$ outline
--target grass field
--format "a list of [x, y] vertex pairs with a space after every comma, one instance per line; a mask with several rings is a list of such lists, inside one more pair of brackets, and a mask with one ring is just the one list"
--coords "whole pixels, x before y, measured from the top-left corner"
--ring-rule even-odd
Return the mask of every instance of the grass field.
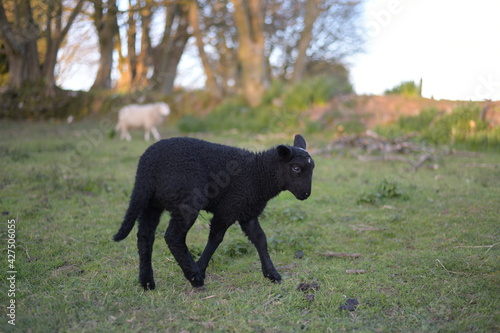
[[[274, 285], [262, 276], [257, 253], [237, 226], [230, 229], [207, 270], [206, 290], [194, 291], [174, 261], [163, 239], [168, 216], [164, 216], [158, 229], [153, 258], [157, 290], [144, 292], [137, 283], [138, 267], [135, 232], [119, 244], [110, 240], [120, 224], [128, 203], [138, 158], [148, 145], [142, 139], [142, 133], [134, 133], [134, 141], [128, 143], [106, 137], [113, 123], [106, 118], [85, 120], [76, 124], [11, 122], [0, 122], [0, 207], [2, 211], [0, 233], [2, 256], [0, 291], [1, 309], [0, 332], [337, 332], [348, 331], [371, 332], [499, 332], [500, 325], [500, 154], [488, 153], [446, 155], [437, 160], [439, 169], [422, 168], [417, 172], [405, 171], [405, 165], [395, 162], [362, 162], [348, 156], [314, 156], [316, 163], [312, 197], [300, 203], [289, 192], [271, 200], [260, 222], [268, 235], [271, 257], [285, 281]], [[213, 141], [258, 150], [280, 143], [292, 143], [292, 135], [257, 135], [229, 133], [217, 136], [206, 134], [197, 136]], [[195, 256], [200, 254], [206, 241], [210, 216], [203, 214], [189, 233], [188, 244]], [[15, 219], [15, 261], [8, 262], [8, 226], [13, 224]], [[356, 311], [338, 310], [348, 298], [360, 301]], [[310, 148], [325, 144], [327, 137], [307, 137]], [[319, 290], [298, 291], [297, 287], [302, 282], [319, 284]], [[358, 258], [324, 256], [329, 252], [359, 253]], [[8, 304], [15, 302], [15, 326], [10, 324]], [[11, 271], [15, 270], [15, 295], [9, 295]], [[179, 135], [174, 129], [164, 127], [161, 131], [164, 136]], [[365, 274], [347, 274], [346, 270], [364, 270]], [[380, 185], [392, 189], [381, 195]], [[295, 258], [298, 250], [304, 251], [303, 259]], [[378, 198], [371, 205], [366, 198]]]

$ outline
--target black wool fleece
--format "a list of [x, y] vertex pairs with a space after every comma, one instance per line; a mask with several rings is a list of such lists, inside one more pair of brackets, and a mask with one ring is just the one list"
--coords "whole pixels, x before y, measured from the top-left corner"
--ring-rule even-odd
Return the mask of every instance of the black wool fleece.
[[[140, 259], [139, 280], [144, 289], [154, 289], [155, 285], [151, 262], [154, 234], [162, 214], [165, 210], [170, 212], [170, 221], [165, 234], [165, 240], [172, 254], [183, 271], [185, 276], [194, 287], [200, 287], [204, 285], [205, 272], [211, 257], [221, 242], [227, 229], [237, 221], [244, 232], [257, 249], [261, 262], [264, 276], [275, 282], [281, 281], [281, 276], [276, 270], [268, 253], [266, 236], [259, 223], [258, 218], [269, 200], [287, 189], [299, 200], [306, 200], [311, 194], [314, 161], [306, 150], [306, 143], [302, 135], [295, 135], [294, 146], [280, 145], [265, 151], [257, 153], [234, 147], [209, 142], [193, 138], [174, 138], [162, 140], [150, 146], [140, 158], [129, 206], [120, 229], [114, 237], [115, 242], [127, 238], [137, 219], [139, 223], [137, 241]], [[192, 257], [185, 243], [187, 233], [194, 223], [201, 209], [213, 214], [209, 238], [205, 249], [196, 263]]]

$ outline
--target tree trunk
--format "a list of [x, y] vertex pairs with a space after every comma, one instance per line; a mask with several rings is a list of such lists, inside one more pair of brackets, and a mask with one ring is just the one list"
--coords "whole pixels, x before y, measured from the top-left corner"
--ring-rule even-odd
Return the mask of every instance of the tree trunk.
[[14, 26], [8, 22], [2, 0], [0, 0], [0, 36], [3, 42], [9, 66], [9, 88], [18, 88], [25, 82], [35, 82], [39, 80], [41, 76], [40, 64], [37, 43], [39, 31], [33, 19], [32, 11], [29, 0], [19, 0], [16, 4], [15, 9], [18, 20], [18, 25]]
[[127, 56], [123, 54], [122, 49], [123, 51], [122, 42], [122, 38], [118, 37], [117, 42], [115, 48], [118, 54], [118, 72], [120, 73], [120, 77], [117, 80], [115, 87], [116, 91], [128, 91], [130, 86], [131, 78], [131, 72], [129, 68], [129, 64]]
[[118, 9], [117, 7], [116, 0], [110, 0], [108, 3], [108, 8], [104, 11], [102, 0], [94, 0], [94, 24], [97, 30], [100, 54], [99, 66], [96, 77], [91, 89], [110, 89], [112, 85], [111, 78], [111, 74], [113, 63], [113, 53], [115, 46], [115, 39], [118, 33], [117, 16]]
[[238, 73], [238, 61], [237, 50], [229, 46], [231, 43], [227, 41], [226, 31], [221, 29], [218, 33], [218, 37], [220, 41], [217, 45], [218, 53], [220, 58], [219, 63], [217, 70], [218, 74], [221, 79], [222, 83], [222, 88], [223, 94], [232, 94], [237, 93], [238, 87], [241, 87], [241, 81], [240, 77]]
[[151, 24], [152, 10], [153, 2], [149, 3], [147, 0], [145, 7], [140, 11], [141, 19], [141, 24], [142, 28], [141, 33], [141, 48], [140, 53], [137, 57], [136, 62], [135, 76], [132, 83], [133, 86], [142, 88], [146, 87], [147, 83], [147, 77], [148, 71], [152, 64], [151, 54], [152, 50], [151, 40], [150, 36]]
[[112, 86], [111, 74], [113, 65], [114, 38], [106, 35], [108, 34], [104, 34], [99, 37], [99, 47], [100, 53], [99, 64], [97, 74], [94, 82], [91, 89], [110, 89]]
[[24, 41], [17, 44], [15, 50], [11, 52], [7, 51], [7, 55], [9, 66], [9, 87], [14, 88], [19, 88], [23, 84], [27, 82], [31, 83], [35, 83], [39, 81], [41, 77], [41, 73], [37, 46], [35, 41], [31, 41]]
[[[57, 56], [62, 43], [75, 19], [82, 9], [85, 0], [79, 0], [75, 7], [72, 11], [64, 27], [62, 23], [63, 15], [63, 8], [61, 3], [57, 3], [50, 5], [47, 14], [48, 19], [46, 33], [47, 48], [45, 56], [45, 60], [43, 66], [43, 74], [45, 86], [49, 95], [53, 95], [56, 84], [55, 79], [55, 69], [57, 62]], [[52, 19], [55, 19], [55, 31], [52, 30]]]
[[321, 6], [321, 0], [308, 0], [306, 6], [306, 10], [304, 20], [304, 28], [301, 33], [300, 39], [298, 43], [297, 51], [297, 55], [296, 59], [292, 78], [292, 82], [297, 83], [301, 81], [304, 77], [307, 60], [307, 56], [306, 52], [309, 47], [310, 43], [312, 39], [312, 33], [313, 27], [321, 11], [320, 4]]
[[193, 34], [196, 39], [196, 42], [200, 58], [202, 62], [204, 69], [206, 77], [206, 87], [212, 97], [218, 99], [222, 98], [222, 90], [220, 86], [217, 81], [213, 68], [204, 49], [203, 35], [200, 29], [199, 24], [199, 16], [198, 5], [197, 1], [192, 1], [190, 4], [189, 14], [189, 18], [191, 26], [193, 30]]
[[164, 35], [161, 42], [154, 50], [155, 56], [155, 61], [154, 72], [152, 80], [152, 87], [162, 93], [167, 94], [172, 93], [177, 72], [177, 68], [183, 53], [186, 43], [190, 36], [188, 32], [189, 21], [188, 16], [188, 9], [187, 5], [174, 4], [167, 7], [167, 14]]
[[262, 4], [260, 0], [231, 0], [235, 10], [234, 15], [236, 26], [238, 30], [238, 57], [240, 74], [243, 94], [250, 105], [255, 106], [259, 105], [261, 101], [267, 85], [265, 65], [265, 52], [264, 21], [264, 12]]
[[131, 85], [134, 80], [136, 76], [137, 60], [136, 49], [135, 50], [136, 44], [136, 21], [135, 17], [137, 8], [138, 8], [139, 4], [135, 5], [129, 0], [128, 26], [127, 33], [127, 53], [129, 64], [128, 69], [130, 72], [130, 79], [129, 84]]

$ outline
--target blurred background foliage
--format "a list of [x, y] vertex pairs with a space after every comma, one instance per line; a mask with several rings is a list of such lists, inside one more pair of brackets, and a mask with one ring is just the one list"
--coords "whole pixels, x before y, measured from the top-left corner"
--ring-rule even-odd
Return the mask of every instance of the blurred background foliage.
[[[415, 133], [414, 140], [477, 149], [498, 149], [500, 145], [500, 106], [496, 103], [455, 102], [439, 105], [421, 97], [422, 82], [405, 81], [385, 91], [384, 96], [355, 96], [345, 59], [363, 50], [364, 38], [358, 22], [364, 1], [310, 0], [251, 0], [247, 1], [227, 0], [173, 1], [141, 0], [97, 0], [27, 1], [3, 0], [0, 10], [0, 118], [13, 120], [80, 119], [89, 115], [115, 115], [126, 104], [163, 101], [171, 105], [172, 113], [167, 120], [184, 133], [236, 131], [263, 133], [297, 132], [320, 133], [333, 137], [358, 134], [372, 128], [382, 135], [392, 137]], [[174, 85], [181, 57], [197, 59], [205, 82], [192, 87]], [[81, 66], [98, 69], [88, 91], [63, 90], [62, 82], [80, 80], [73, 68]]]

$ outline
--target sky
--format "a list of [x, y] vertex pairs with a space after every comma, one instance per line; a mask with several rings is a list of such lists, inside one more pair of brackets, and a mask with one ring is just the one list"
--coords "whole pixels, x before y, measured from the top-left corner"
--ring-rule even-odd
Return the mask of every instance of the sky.
[[[428, 98], [458, 100], [500, 100], [500, 0], [366, 0], [365, 9], [360, 24], [366, 43], [364, 52], [346, 60], [351, 71], [351, 80], [357, 94], [380, 94], [404, 81], [423, 82], [422, 95]], [[176, 83], [191, 88], [200, 87], [204, 80], [199, 61], [194, 60], [193, 54], [186, 54], [181, 62]], [[78, 75], [78, 80], [66, 80], [64, 87], [72, 89], [88, 89], [93, 81], [88, 68], [83, 75]]]
[[363, 29], [367, 41], [364, 52], [349, 59], [351, 71], [351, 79], [358, 94], [380, 94], [404, 81], [416, 81], [423, 80], [422, 95], [428, 98], [456, 100], [500, 100], [500, 1], [496, 0], [367, 0], [363, 20], [365, 29]]

